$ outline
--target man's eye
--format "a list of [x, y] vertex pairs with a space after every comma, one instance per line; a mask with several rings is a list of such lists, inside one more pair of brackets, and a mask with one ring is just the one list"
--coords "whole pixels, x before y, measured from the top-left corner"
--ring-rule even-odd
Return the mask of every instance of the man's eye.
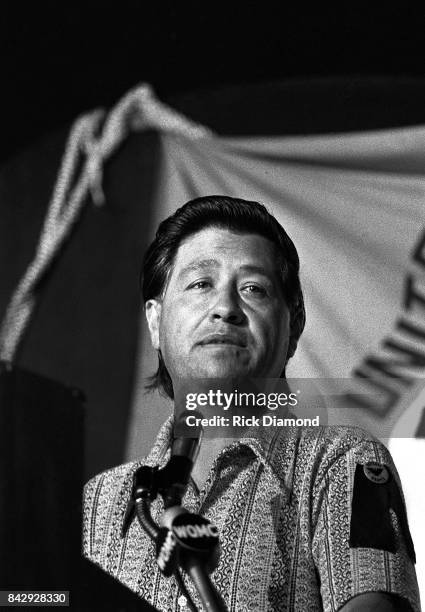
[[252, 284], [248, 284], [243, 287], [242, 290], [248, 294], [257, 295], [260, 297], [267, 295], [267, 292], [264, 287], [258, 285]]
[[197, 281], [189, 285], [188, 289], [204, 289], [211, 286], [211, 285], [210, 281], [203, 280], [201, 281]]

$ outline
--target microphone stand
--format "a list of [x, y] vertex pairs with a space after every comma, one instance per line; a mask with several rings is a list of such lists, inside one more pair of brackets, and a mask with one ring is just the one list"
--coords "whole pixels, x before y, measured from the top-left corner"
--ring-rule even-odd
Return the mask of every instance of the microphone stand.
[[[174, 575], [193, 612], [197, 611], [184, 584], [180, 570], [184, 570], [191, 579], [207, 612], [228, 612], [224, 602], [211, 580], [209, 575], [217, 566], [219, 558], [219, 542], [217, 529], [206, 519], [200, 515], [188, 512], [180, 505], [189, 479], [193, 461], [182, 455], [172, 455], [165, 468], [142, 466], [134, 473], [132, 493], [124, 519], [121, 534], [123, 538], [135, 515], [144, 531], [156, 543], [157, 561], [163, 574], [167, 576]], [[164, 501], [163, 528], [156, 524], [151, 515], [150, 506], [159, 493]]]
[[189, 565], [183, 566], [187, 572], [196, 588], [198, 593], [205, 608], [209, 612], [225, 612], [227, 609], [221, 596], [213, 584], [208, 574], [195, 558]]

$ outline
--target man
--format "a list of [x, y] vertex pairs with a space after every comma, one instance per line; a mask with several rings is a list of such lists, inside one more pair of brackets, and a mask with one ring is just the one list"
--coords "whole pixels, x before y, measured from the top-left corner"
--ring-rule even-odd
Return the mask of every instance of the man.
[[[361, 430], [347, 427], [320, 428], [282, 435], [275, 429], [259, 427], [255, 436], [236, 440], [204, 439], [183, 504], [189, 511], [201, 513], [219, 528], [222, 558], [211, 577], [230, 610], [350, 611], [355, 610], [420, 610], [413, 553], [398, 477], [386, 447]], [[264, 378], [285, 377], [286, 363], [294, 353], [305, 322], [297, 250], [284, 230], [261, 204], [228, 197], [210, 196], [191, 201], [162, 223], [145, 257], [143, 276], [145, 309], [153, 347], [158, 352], [159, 367], [149, 386], [161, 388], [170, 398], [179, 397], [187, 379]], [[124, 539], [120, 533], [135, 470], [142, 464], [164, 466], [169, 458], [173, 419], [166, 421], [149, 456], [140, 462], [124, 465], [97, 476], [85, 488], [84, 554], [160, 610], [186, 609], [175, 579], [162, 577], [156, 564], [153, 546], [135, 520]], [[159, 520], [162, 510], [160, 500], [153, 508], [154, 519]]]

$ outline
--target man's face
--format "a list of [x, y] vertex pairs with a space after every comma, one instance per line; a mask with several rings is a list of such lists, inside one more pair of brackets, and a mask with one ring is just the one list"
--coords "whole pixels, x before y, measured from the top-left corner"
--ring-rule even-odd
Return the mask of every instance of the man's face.
[[289, 333], [289, 312], [283, 295], [275, 248], [271, 241], [259, 235], [237, 233], [224, 229], [211, 227], [202, 230], [184, 240], [178, 249], [163, 300], [149, 300], [146, 304], [146, 311], [153, 347], [160, 350], [174, 385], [181, 378], [223, 378], [245, 376], [261, 378], [279, 378], [286, 362]]

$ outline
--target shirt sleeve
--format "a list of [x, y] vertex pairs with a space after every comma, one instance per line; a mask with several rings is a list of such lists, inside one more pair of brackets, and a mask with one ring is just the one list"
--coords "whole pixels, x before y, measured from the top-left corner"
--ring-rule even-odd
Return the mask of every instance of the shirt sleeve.
[[315, 494], [316, 505], [313, 511], [313, 555], [319, 578], [324, 612], [335, 612], [356, 595], [368, 592], [382, 592], [396, 594], [407, 599], [415, 612], [420, 610], [419, 595], [414, 564], [414, 551], [410, 536], [400, 481], [391, 457], [384, 445], [374, 440], [363, 440], [334, 460], [326, 471]]
[[102, 481], [99, 477], [95, 477], [85, 485], [83, 493], [83, 512], [82, 551], [83, 555], [89, 559], [94, 560], [96, 545], [96, 528], [98, 528], [97, 513], [97, 502]]

